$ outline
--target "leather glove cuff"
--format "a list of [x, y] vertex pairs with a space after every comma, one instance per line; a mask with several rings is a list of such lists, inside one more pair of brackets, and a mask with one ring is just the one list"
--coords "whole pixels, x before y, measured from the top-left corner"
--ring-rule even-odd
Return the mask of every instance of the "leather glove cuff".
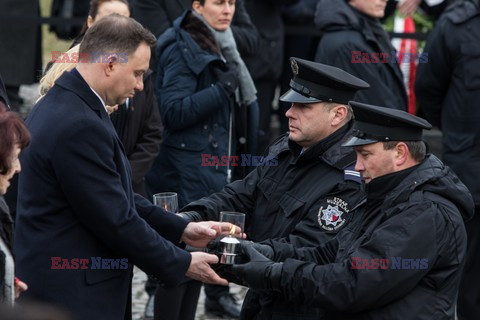
[[178, 215], [184, 219], [189, 222], [196, 222], [203, 221], [203, 217], [197, 212], [193, 211], [187, 211], [185, 212], [181, 212], [176, 215]]

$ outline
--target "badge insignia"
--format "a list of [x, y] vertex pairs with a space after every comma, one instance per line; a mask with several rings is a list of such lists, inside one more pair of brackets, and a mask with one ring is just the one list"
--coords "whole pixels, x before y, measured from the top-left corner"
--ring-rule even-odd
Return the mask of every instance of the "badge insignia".
[[347, 214], [349, 211], [347, 207], [348, 206], [346, 202], [336, 197], [332, 199], [327, 199], [326, 206], [320, 207], [318, 214], [318, 223], [324, 230], [329, 231], [336, 231], [346, 223]]
[[291, 62], [291, 68], [294, 75], [298, 75], [299, 69], [298, 65], [296, 61], [297, 60], [292, 59]]

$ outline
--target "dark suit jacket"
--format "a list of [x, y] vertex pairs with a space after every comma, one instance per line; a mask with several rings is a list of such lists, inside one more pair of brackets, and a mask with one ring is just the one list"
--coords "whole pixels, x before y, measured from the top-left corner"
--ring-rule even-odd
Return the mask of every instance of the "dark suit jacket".
[[[63, 74], [48, 93], [33, 109], [27, 120], [27, 124], [32, 136], [32, 142], [22, 155], [21, 160], [23, 169], [20, 177], [14, 252], [17, 258], [17, 275], [30, 286], [23, 298], [33, 298], [62, 305], [72, 311], [77, 319], [123, 319], [126, 309], [133, 264], [156, 277], [166, 285], [176, 285], [182, 280], [190, 262], [190, 255], [166, 240], [178, 243], [186, 225], [183, 220], [154, 206], [149, 202], [132, 191], [130, 168], [121, 143], [101, 102], [75, 69]], [[89, 259], [90, 265], [87, 269], [52, 269], [52, 256], [70, 260], [69, 266], [75, 266], [71, 259]], [[93, 270], [92, 257], [99, 257], [103, 259], [128, 259], [128, 269], [108, 269], [108, 265]]]

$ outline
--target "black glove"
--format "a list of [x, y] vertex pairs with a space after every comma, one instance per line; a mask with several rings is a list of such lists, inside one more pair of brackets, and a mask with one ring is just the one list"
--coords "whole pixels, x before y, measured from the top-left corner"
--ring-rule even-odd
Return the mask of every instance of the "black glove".
[[217, 79], [218, 84], [222, 87], [229, 96], [234, 94], [238, 86], [238, 78], [237, 67], [232, 63], [227, 63], [223, 66], [218, 66], [218, 65], [213, 68], [214, 73]]
[[248, 258], [249, 262], [242, 264], [237, 264], [233, 265], [229, 268], [224, 268], [229, 272], [230, 272], [240, 280], [245, 285], [254, 290], [279, 290], [280, 286], [281, 274], [283, 263], [275, 263], [257, 251], [256, 249], [249, 245], [241, 244], [243, 252]]

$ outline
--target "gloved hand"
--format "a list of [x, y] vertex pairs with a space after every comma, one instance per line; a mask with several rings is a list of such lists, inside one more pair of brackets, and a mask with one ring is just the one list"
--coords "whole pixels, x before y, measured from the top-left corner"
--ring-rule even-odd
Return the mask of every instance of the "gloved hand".
[[216, 65], [213, 69], [215, 75], [217, 79], [217, 83], [222, 87], [229, 96], [233, 95], [239, 84], [238, 77], [237, 66], [233, 63], [227, 63], [222, 66]]
[[[254, 248], [260, 253], [266, 257], [270, 259], [274, 259], [274, 253], [273, 248], [268, 245], [258, 243], [248, 240], [238, 239], [243, 253], [243, 247], [249, 246]], [[218, 238], [209, 242], [207, 246], [208, 252], [214, 254], [218, 252], [219, 242], [221, 239], [221, 237]], [[240, 258], [241, 261], [249, 261], [248, 257], [244, 255], [243, 254]]]
[[230, 272], [243, 283], [240, 283], [254, 290], [279, 290], [280, 286], [281, 274], [283, 263], [275, 263], [260, 253], [253, 247], [244, 243], [241, 244], [243, 252], [248, 258], [249, 262], [242, 264], [236, 264], [224, 269], [229, 272]]

